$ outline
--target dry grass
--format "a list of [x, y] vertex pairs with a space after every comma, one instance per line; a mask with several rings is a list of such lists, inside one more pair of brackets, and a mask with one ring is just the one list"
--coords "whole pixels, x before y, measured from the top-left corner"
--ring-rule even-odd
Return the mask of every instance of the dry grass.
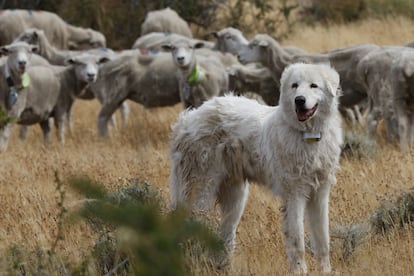
[[[167, 144], [170, 127], [181, 109], [179, 105], [174, 107], [146, 110], [137, 104], [131, 103], [132, 110], [131, 119], [126, 129], [112, 131], [112, 140], [101, 140], [96, 135], [96, 115], [100, 105], [96, 102], [77, 101], [74, 111], [74, 132], [64, 147], [59, 146], [54, 138], [52, 147], [44, 148], [38, 127], [33, 127], [26, 142], [19, 142], [15, 131], [7, 153], [3, 154], [0, 169], [0, 205], [0, 252], [13, 244], [49, 249], [55, 239], [57, 227], [56, 218], [58, 211], [56, 205], [58, 194], [55, 189], [54, 172], [57, 171], [62, 179], [74, 175], [87, 175], [103, 183], [111, 190], [123, 186], [126, 178], [140, 178], [161, 189], [164, 196], [168, 199], [168, 185], [169, 165]], [[382, 204], [384, 200], [412, 187], [414, 182], [414, 171], [413, 164], [414, 152], [399, 152], [395, 146], [380, 141], [381, 153], [372, 159], [355, 160], [343, 157], [338, 175], [338, 183], [333, 189], [331, 197], [331, 226], [358, 223]], [[285, 275], [288, 271], [280, 227], [279, 200], [255, 185], [251, 190], [250, 197], [238, 231], [239, 247], [235, 257], [233, 267], [223, 274], [234, 275]], [[414, 275], [414, 239], [411, 228], [379, 239], [373, 239], [358, 248], [351, 259], [344, 260], [338, 248], [332, 247], [332, 263], [335, 271], [343, 274], [360, 275]], [[323, 51], [331, 48], [358, 43], [401, 44], [414, 40], [414, 23], [398, 18], [384, 22], [372, 20], [345, 26], [332, 26], [326, 29], [321, 26], [313, 28], [303, 27], [283, 43], [296, 45], [311, 51]], [[66, 228], [63, 240], [57, 248], [58, 253], [74, 261], [79, 261], [93, 245], [95, 237], [86, 224], [77, 224]], [[65, 206], [72, 210], [79, 206], [80, 198], [68, 190]], [[308, 255], [311, 271], [315, 268], [312, 258]], [[6, 269], [0, 265], [0, 275]], [[212, 274], [210, 270], [199, 274]]]

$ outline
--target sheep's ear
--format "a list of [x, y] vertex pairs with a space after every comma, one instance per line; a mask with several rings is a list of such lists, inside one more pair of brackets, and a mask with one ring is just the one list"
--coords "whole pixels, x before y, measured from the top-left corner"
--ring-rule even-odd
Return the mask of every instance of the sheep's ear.
[[102, 57], [98, 60], [98, 64], [102, 64], [107, 62], [111, 60], [107, 57]]
[[194, 48], [196, 49], [203, 48], [205, 46], [204, 42], [197, 42], [194, 44]]
[[218, 38], [219, 36], [219, 35], [217, 31], [212, 31], [214, 32], [210, 32], [209, 35], [211, 35], [215, 38]]
[[258, 45], [262, 47], [268, 47], [269, 46], [269, 42], [267, 41], [262, 40], [260, 41], [259, 41]]
[[78, 45], [76, 43], [72, 42], [68, 42], [68, 46], [69, 50], [74, 50], [78, 49]]
[[164, 51], [169, 52], [171, 52], [173, 50], [173, 46], [170, 44], [163, 44], [161, 47]]
[[68, 57], [70, 58], [65, 59], [64, 64], [67, 65], [72, 65], [76, 64], [76, 59], [72, 57]]
[[9, 51], [8, 47], [7, 46], [4, 46], [0, 47], [0, 56], [3, 55], [8, 55]]
[[31, 47], [31, 52], [33, 53], [37, 53], [39, 51], [39, 47], [36, 45], [30, 45]]

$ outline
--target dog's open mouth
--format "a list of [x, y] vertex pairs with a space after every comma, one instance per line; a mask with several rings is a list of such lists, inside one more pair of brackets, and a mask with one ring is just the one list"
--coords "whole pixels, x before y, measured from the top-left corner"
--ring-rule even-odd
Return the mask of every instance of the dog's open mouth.
[[307, 120], [313, 116], [317, 109], [318, 105], [317, 103], [313, 108], [309, 109], [306, 109], [301, 107], [296, 109], [296, 112], [298, 120], [302, 122]]

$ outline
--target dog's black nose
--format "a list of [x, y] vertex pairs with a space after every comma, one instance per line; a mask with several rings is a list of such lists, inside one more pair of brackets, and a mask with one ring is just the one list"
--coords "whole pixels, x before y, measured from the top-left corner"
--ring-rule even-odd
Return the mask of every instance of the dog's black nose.
[[295, 104], [298, 106], [304, 106], [306, 102], [306, 98], [303, 96], [297, 96], [295, 99]]

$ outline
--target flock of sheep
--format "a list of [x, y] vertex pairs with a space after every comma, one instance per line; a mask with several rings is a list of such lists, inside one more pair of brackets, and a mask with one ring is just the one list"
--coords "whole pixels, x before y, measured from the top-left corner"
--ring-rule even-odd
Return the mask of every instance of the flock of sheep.
[[98, 133], [103, 136], [108, 136], [108, 126], [116, 110], [121, 110], [123, 125], [127, 122], [129, 109], [126, 100], [130, 100], [148, 107], [156, 107], [174, 105], [181, 102], [185, 108], [197, 107], [210, 98], [232, 91], [238, 95], [255, 96], [268, 105], [278, 105], [280, 78], [285, 67], [295, 62], [316, 63], [328, 63], [339, 72], [342, 92], [339, 109], [345, 117], [357, 123], [361, 120], [359, 104], [367, 102], [366, 131], [374, 139], [378, 123], [383, 118], [389, 138], [399, 142], [401, 149], [408, 149], [414, 139], [414, 50], [411, 45], [401, 46], [356, 45], [335, 49], [322, 53], [308, 53], [304, 50], [293, 46], [282, 46], [267, 34], [257, 34], [249, 42], [238, 29], [226, 28], [213, 33], [214, 42], [193, 38], [188, 24], [174, 11], [168, 8], [163, 10], [149, 12], [141, 28], [141, 35], [129, 50], [115, 51], [107, 48], [105, 36], [97, 31], [69, 25], [55, 14], [44, 11], [16, 10], [5, 10], [0, 12], [0, 67], [0, 104], [10, 118], [0, 132], [0, 149], [7, 150], [8, 139], [15, 124], [21, 125], [19, 137], [24, 138], [27, 132], [27, 126], [40, 123], [46, 143], [50, 140], [50, 118], [54, 119], [60, 142], [64, 143], [65, 126], [70, 127], [72, 104], [77, 99], [98, 99], [102, 106], [97, 119]]

